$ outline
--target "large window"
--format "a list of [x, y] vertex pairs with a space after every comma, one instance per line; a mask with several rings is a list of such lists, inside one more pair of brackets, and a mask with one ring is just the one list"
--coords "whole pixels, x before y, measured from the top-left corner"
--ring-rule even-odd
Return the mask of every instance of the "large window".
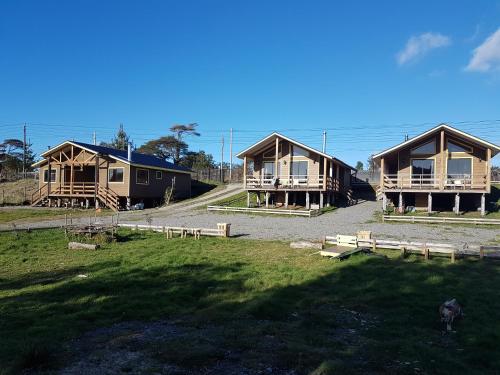
[[448, 178], [459, 178], [470, 177], [472, 173], [472, 158], [457, 158], [455, 159], [448, 159], [447, 164], [447, 172]]
[[120, 167], [118, 168], [110, 168], [108, 171], [108, 182], [113, 183], [122, 183], [124, 179], [124, 168]]
[[450, 140], [449, 142], [448, 140], [448, 152], [466, 152], [470, 153], [472, 152], [472, 148]]
[[436, 144], [435, 139], [431, 141], [423, 144], [412, 149], [411, 152], [412, 155], [423, 155], [434, 154], [436, 151]]
[[149, 184], [149, 171], [145, 169], [137, 169], [136, 172], [136, 183], [139, 184], [143, 184], [145, 185]]
[[264, 178], [273, 178], [274, 176], [274, 170], [275, 162], [264, 162], [263, 165]]
[[293, 161], [291, 162], [290, 171], [292, 176], [299, 177], [307, 177], [308, 173], [308, 161]]
[[309, 152], [300, 147], [294, 145], [293, 148], [293, 156], [300, 156], [309, 157]]
[[[56, 171], [55, 169], [51, 169], [50, 172], [50, 182], [55, 182], [56, 180]], [[49, 171], [48, 169], [44, 169], [43, 181], [44, 183], [48, 183], [49, 179]]]
[[434, 160], [432, 159], [413, 159], [412, 162], [412, 175], [416, 175], [418, 176], [423, 175], [427, 175], [427, 176], [435, 174], [434, 173]]

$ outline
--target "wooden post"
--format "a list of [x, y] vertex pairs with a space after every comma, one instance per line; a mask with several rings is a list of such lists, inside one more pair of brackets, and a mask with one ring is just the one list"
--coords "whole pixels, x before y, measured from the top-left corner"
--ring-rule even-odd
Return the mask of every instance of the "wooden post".
[[455, 196], [455, 213], [457, 216], [460, 212], [460, 196], [458, 192]]
[[247, 208], [251, 207], [250, 206], [250, 193], [251, 192], [247, 191]]
[[455, 263], [455, 250], [452, 250], [451, 255], [451, 263]]
[[402, 214], [404, 213], [403, 202], [403, 195], [401, 191], [399, 194], [399, 200], [398, 205], [399, 213]]
[[268, 208], [269, 206], [269, 192], [266, 191], [265, 194], [265, 207]]
[[480, 246], [479, 252], [479, 256], [481, 260], [484, 258], [484, 247], [482, 246]]
[[306, 209], [310, 209], [310, 195], [308, 191], [306, 191]]
[[425, 243], [423, 246], [424, 259], [427, 260], [429, 260], [429, 249], [426, 245]]
[[[100, 170], [99, 169], [99, 158], [98, 154], [96, 154], [95, 159], [95, 173], [94, 180], [95, 178], [94, 187], [94, 201], [97, 200], [98, 186]], [[108, 176], [106, 176], [106, 180], [108, 180]]]
[[372, 238], [372, 251], [375, 252], [377, 248], [376, 241], [376, 239], [374, 238]]
[[70, 196], [74, 195], [73, 194], [73, 190], [74, 172], [74, 147], [75, 146], [71, 145], [71, 155], [70, 174]]
[[246, 190], [247, 171], [247, 157], [245, 154], [243, 162], [243, 185]]
[[323, 158], [324, 162], [323, 175], [323, 190], [326, 190], [327, 186], [327, 165], [328, 161], [324, 156]]
[[406, 247], [401, 245], [400, 246], [400, 252], [401, 252], [400, 256], [403, 258], [407, 257], [406, 256]]
[[383, 192], [384, 182], [384, 174], [385, 162], [384, 157], [381, 157], [380, 164], [380, 185]]
[[382, 206], [383, 212], [386, 212], [387, 210], [387, 196], [384, 192], [382, 195]]
[[486, 212], [486, 209], [485, 194], [484, 192], [481, 196], [481, 216], [485, 216]]
[[486, 152], [486, 184], [487, 184], [486, 188], [488, 193], [492, 192], [491, 191], [491, 150], [489, 147]]
[[321, 190], [319, 193], [320, 194], [319, 198], [319, 202], [320, 208], [321, 210], [324, 206], [324, 194]]
[[275, 146], [275, 164], [274, 168], [275, 170], [274, 177], [277, 178], [279, 177], [278, 163], [279, 157], [278, 153], [279, 149], [279, 137], [276, 137]]
[[260, 207], [261, 205], [260, 192], [257, 192], [256, 194], [257, 196], [256, 198], [257, 202], [257, 206]]
[[445, 134], [444, 130], [441, 130], [440, 137], [440, 156], [441, 162], [439, 186], [440, 190], [444, 190], [445, 172], [445, 157], [444, 148]]
[[432, 213], [432, 193], [429, 192], [428, 195], [428, 206], [427, 210], [428, 214]]
[[289, 192], [287, 191], [285, 191], [285, 208], [288, 208], [289, 194]]

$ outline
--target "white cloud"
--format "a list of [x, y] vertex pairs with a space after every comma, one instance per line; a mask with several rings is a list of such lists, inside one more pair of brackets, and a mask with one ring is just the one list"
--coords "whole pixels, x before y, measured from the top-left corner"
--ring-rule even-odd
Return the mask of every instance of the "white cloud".
[[403, 65], [416, 60], [424, 56], [433, 49], [445, 47], [451, 44], [451, 39], [448, 37], [439, 33], [426, 32], [417, 36], [413, 36], [408, 40], [404, 49], [398, 53], [396, 57], [399, 65]]
[[486, 72], [496, 70], [500, 70], [500, 28], [491, 35], [480, 45], [474, 49], [472, 58], [471, 59], [465, 70], [469, 71]]

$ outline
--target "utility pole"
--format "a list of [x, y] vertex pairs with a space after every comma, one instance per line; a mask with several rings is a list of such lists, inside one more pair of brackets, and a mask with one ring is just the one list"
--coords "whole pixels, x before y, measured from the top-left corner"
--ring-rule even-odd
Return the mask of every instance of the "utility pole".
[[26, 122], [23, 127], [23, 178], [26, 179], [26, 152], [27, 148], [26, 139]]
[[325, 131], [323, 131], [323, 143], [322, 152], [325, 153], [326, 151], [326, 140], [327, 132]]
[[93, 135], [93, 145], [96, 145], [96, 133], [94, 130]]
[[220, 171], [220, 180], [223, 184], [223, 169], [224, 151], [224, 137], [222, 134], [221, 145], [221, 154]]
[[233, 155], [232, 151], [233, 135], [233, 130], [234, 129], [230, 128], [230, 142], [229, 146], [230, 158], [229, 177], [229, 181], [231, 184], [232, 180], [232, 161]]

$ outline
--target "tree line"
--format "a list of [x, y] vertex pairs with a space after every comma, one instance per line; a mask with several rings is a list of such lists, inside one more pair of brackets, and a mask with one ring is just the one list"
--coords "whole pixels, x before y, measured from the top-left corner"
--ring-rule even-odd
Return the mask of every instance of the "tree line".
[[34, 170], [31, 166], [35, 160], [35, 155], [32, 149], [32, 144], [26, 144], [21, 140], [12, 138], [10, 139], [5, 139], [0, 145], [0, 181], [9, 180], [17, 177], [18, 173], [24, 170], [28, 172]]
[[[194, 170], [198, 170], [216, 168], [216, 164], [212, 155], [202, 150], [198, 151], [190, 151], [186, 138], [190, 136], [199, 137], [201, 134], [197, 131], [198, 123], [190, 123], [188, 124], [175, 124], [169, 128], [170, 134], [148, 141], [139, 147], [135, 151], [145, 154], [153, 155], [157, 157]], [[121, 124], [117, 133], [109, 143], [103, 142], [100, 145], [122, 150], [126, 150], [131, 140], [129, 136], [125, 131]]]

